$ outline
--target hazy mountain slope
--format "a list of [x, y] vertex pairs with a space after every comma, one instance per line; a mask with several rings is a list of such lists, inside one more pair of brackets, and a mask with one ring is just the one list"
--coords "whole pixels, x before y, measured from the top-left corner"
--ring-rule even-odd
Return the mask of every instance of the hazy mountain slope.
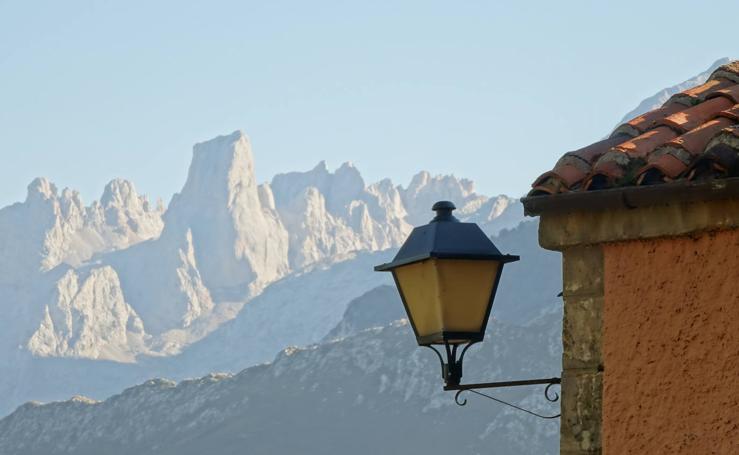
[[504, 253], [520, 255], [519, 261], [505, 265], [491, 314], [492, 318], [510, 323], [526, 324], [538, 315], [541, 311], [550, 309], [559, 299], [557, 295], [562, 291], [562, 261], [560, 253], [542, 249], [538, 243], [538, 220], [522, 223], [515, 229], [502, 231], [493, 240], [497, 247]]
[[[303, 273], [287, 277], [268, 287], [264, 293], [246, 305], [236, 319], [225, 324], [208, 336], [186, 348], [179, 355], [167, 357], [145, 357], [132, 364], [71, 359], [32, 358], [26, 351], [16, 351], [0, 381], [7, 380], [5, 396], [7, 401], [0, 400], [0, 406], [6, 414], [23, 401], [34, 399], [45, 401], [63, 399], [80, 393], [100, 400], [130, 384], [152, 377], [163, 376], [178, 379], [204, 375], [212, 371], [236, 372], [253, 364], [270, 361], [278, 351], [289, 345], [305, 345], [319, 341], [343, 329], [345, 336], [367, 327], [381, 326], [404, 315], [389, 275], [372, 271], [372, 266], [389, 260], [395, 252], [390, 250], [385, 252], [360, 254], [356, 258], [335, 264], [328, 264]], [[493, 311], [493, 319], [523, 324], [529, 322], [540, 314], [558, 307], [561, 273], [561, 261], [558, 254], [540, 249], [537, 243], [537, 223], [533, 221], [522, 224], [514, 230], [501, 232], [494, 240], [503, 251], [522, 255], [522, 261], [507, 266]]]
[[[493, 237], [494, 243], [504, 252], [521, 256], [521, 261], [506, 265], [492, 313], [493, 320], [516, 324], [527, 324], [536, 319], [542, 312], [546, 313], [557, 307], [558, 299], [557, 295], [561, 290], [561, 257], [559, 253], [545, 250], [539, 247], [537, 242], [538, 228], [538, 221], [528, 221], [510, 230], [505, 230]], [[407, 317], [395, 285], [381, 285], [350, 301], [342, 319], [325, 337], [324, 342], [355, 334], [364, 329], [383, 326], [392, 321]]]
[[167, 376], [179, 379], [204, 375], [212, 371], [238, 371], [254, 364], [269, 361], [285, 346], [310, 344], [319, 340], [339, 322], [346, 307], [352, 299], [377, 286], [388, 282], [389, 276], [370, 271], [373, 264], [386, 261], [392, 252], [362, 253], [355, 258], [334, 264], [323, 264], [305, 272], [284, 278], [271, 286], [261, 295], [250, 302], [236, 320], [227, 323], [204, 339], [185, 349], [179, 356], [142, 356], [134, 364], [79, 358], [36, 357], [24, 349], [12, 350], [0, 359], [0, 415], [4, 415], [22, 403], [32, 399], [44, 401], [64, 399], [77, 394], [83, 394], [100, 399], [107, 397], [127, 386], [157, 376]]
[[[174, 355], [236, 315], [243, 305], [277, 280], [318, 265], [343, 261], [358, 252], [379, 251], [399, 246], [411, 229], [406, 204], [416, 210], [423, 201], [461, 194], [475, 204], [465, 204], [462, 215], [474, 217], [493, 231], [520, 220], [520, 210], [511, 210], [514, 200], [504, 197], [490, 198], [475, 193], [471, 182], [448, 176], [431, 177], [421, 172], [408, 191], [386, 180], [367, 186], [356, 168], [347, 163], [332, 173], [322, 164], [310, 171], [276, 175], [271, 184], [257, 185], [250, 140], [239, 131], [195, 145], [187, 181], [162, 215], [162, 208], [152, 209], [127, 181], [114, 180], [107, 186], [100, 201], [85, 208], [74, 191], [64, 190], [60, 196], [52, 183], [38, 178], [29, 187], [27, 201], [0, 210], [0, 246], [5, 253], [0, 258], [0, 296], [25, 308], [8, 310], [18, 328], [0, 351], [20, 346], [41, 357], [74, 357], [131, 362], [142, 356]], [[367, 290], [360, 287], [352, 298]]]
[[386, 325], [392, 321], [406, 318], [406, 314], [397, 289], [391, 285], [381, 285], [352, 300], [348, 305], [340, 322], [321, 340], [325, 342], [346, 337], [367, 329]]
[[37, 178], [28, 185], [26, 200], [0, 209], [0, 274], [0, 285], [4, 284], [17, 287], [29, 286], [43, 273], [63, 263], [77, 266], [99, 252], [124, 248], [159, 235], [163, 225], [161, 218], [163, 209], [151, 206], [146, 198], [137, 194], [133, 184], [124, 180], [116, 179], [107, 184], [100, 201], [94, 201], [89, 207], [83, 204], [77, 192], [66, 188], [59, 193], [55, 185], [44, 178]]
[[75, 191], [66, 189], [59, 193], [54, 185], [45, 179], [36, 179], [29, 185], [26, 201], [0, 209], [0, 307], [3, 317], [0, 322], [0, 358], [7, 358], [19, 347], [39, 356], [79, 356], [92, 358], [107, 357], [130, 360], [133, 352], [140, 351], [144, 336], [140, 318], [124, 300], [116, 272], [108, 267], [84, 264], [96, 254], [120, 250], [158, 236], [162, 229], [162, 207], [152, 208], [144, 196], [139, 196], [130, 182], [118, 179], [107, 184], [100, 200], [85, 207]]
[[[366, 187], [355, 168], [346, 164], [334, 173], [321, 169], [275, 177], [275, 192], [269, 184], [256, 186], [248, 138], [239, 132], [196, 146], [188, 180], [164, 215], [151, 210], [126, 182], [112, 181], [93, 212], [109, 214], [95, 217], [114, 223], [98, 232], [126, 232], [132, 244], [122, 249], [112, 241], [71, 259], [70, 249], [60, 249], [52, 268], [44, 271], [39, 262], [29, 263], [26, 280], [0, 285], [0, 303], [12, 324], [0, 331], [0, 388], [0, 413], [6, 413], [27, 399], [60, 399], [80, 392], [102, 398], [128, 384], [155, 375], [167, 374], [178, 378], [205, 374], [213, 369], [234, 371], [270, 359], [286, 345], [303, 345], [319, 341], [339, 322], [349, 301], [390, 279], [371, 270], [375, 264], [388, 260], [395, 250], [368, 254], [377, 249], [401, 243], [410, 228], [401, 195], [404, 190], [387, 180]], [[71, 192], [60, 198], [50, 182], [39, 180], [29, 189], [29, 201], [0, 211], [0, 220], [13, 227], [0, 232], [8, 244], [38, 212], [51, 214], [49, 223], [40, 225], [32, 246], [20, 245], [19, 256], [45, 250], [44, 243], [63, 222]], [[512, 198], [473, 196], [505, 210], [471, 212], [482, 221], [520, 220], [520, 211]], [[297, 203], [305, 192], [319, 194], [318, 210], [297, 221], [284, 222], [278, 207]], [[301, 266], [293, 260], [286, 237], [299, 239]], [[347, 244], [333, 242], [340, 231], [353, 240]], [[105, 360], [132, 363], [129, 367], [116, 367]], [[235, 344], [246, 347], [242, 352], [223, 348]], [[278, 245], [277, 249], [260, 250], [258, 245]], [[145, 239], [146, 226], [157, 231]], [[156, 214], [160, 224], [145, 222]], [[446, 181], [453, 185], [454, 177], [434, 177]], [[232, 324], [220, 325], [238, 315]], [[92, 359], [101, 363], [82, 361], [78, 358]], [[215, 242], [218, 235], [227, 241]], [[57, 356], [66, 361], [50, 361]]]
[[181, 355], [161, 361], [171, 365], [172, 371], [182, 375], [201, 375], [211, 371], [227, 371], [234, 372], [251, 365], [270, 361], [276, 353], [287, 346], [304, 346], [318, 342], [340, 322], [347, 307], [352, 300], [379, 285], [391, 283], [391, 279], [388, 275], [373, 272], [372, 267], [389, 259], [393, 254], [393, 250], [373, 253], [360, 253], [351, 259], [331, 265], [316, 266], [311, 270], [284, 278], [270, 286], [259, 296], [247, 304], [235, 319], [224, 324], [216, 331], [185, 349]]
[[[558, 449], [558, 421], [543, 421], [472, 395], [466, 408], [453, 405], [452, 394], [442, 392], [438, 363], [432, 352], [416, 347], [408, 324], [395, 324], [385, 328], [368, 330], [340, 341], [306, 349], [286, 349], [272, 364], [250, 368], [236, 375], [212, 375], [178, 384], [165, 380], [151, 380], [100, 403], [82, 398], [47, 405], [27, 404], [0, 422], [0, 452], [18, 454], [166, 454], [237, 453], [268, 454], [297, 452], [306, 454], [485, 453], [554, 455]], [[561, 325], [558, 314], [550, 314], [535, 322], [529, 330], [497, 324], [481, 348], [469, 353], [466, 380], [473, 380], [552, 376], [559, 374]], [[556, 413], [559, 407], [545, 401], [539, 386], [496, 394], [544, 413]]]
[[[158, 365], [167, 365], [166, 369], [158, 369], [176, 377], [203, 375], [210, 371], [237, 371], [242, 368], [271, 360], [275, 353], [287, 346], [305, 346], [339, 334], [344, 330], [350, 335], [360, 328], [384, 325], [404, 315], [389, 274], [373, 272], [373, 266], [390, 260], [395, 254], [395, 249], [381, 252], [357, 254], [355, 258], [340, 263], [316, 267], [309, 271], [284, 278], [267, 288], [265, 292], [247, 304], [235, 319], [224, 324], [208, 336], [186, 348], [181, 355], [154, 361]], [[557, 295], [561, 290], [561, 258], [559, 254], [541, 249], [537, 242], [538, 222], [531, 221], [520, 224], [516, 229], [503, 231], [493, 239], [502, 251], [521, 255], [521, 261], [506, 266], [492, 314], [494, 319], [510, 323], [527, 324], [543, 312], [557, 306]]]

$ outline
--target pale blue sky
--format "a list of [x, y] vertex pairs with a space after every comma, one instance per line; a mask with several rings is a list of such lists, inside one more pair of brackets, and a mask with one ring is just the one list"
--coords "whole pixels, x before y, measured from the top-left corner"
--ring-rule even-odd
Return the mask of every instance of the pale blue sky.
[[739, 17], [739, 2], [644, 1], [594, 2], [358, 1], [202, 1], [38, 2], [0, 1], [0, 206], [25, 198], [25, 187], [35, 176], [47, 176], [59, 186], [79, 189], [86, 202], [99, 197], [106, 182], [114, 177], [130, 178], [143, 193], [168, 200], [184, 183], [193, 143], [242, 128], [252, 138], [259, 181], [269, 180], [275, 173], [308, 169], [324, 158], [333, 169], [345, 161], [353, 161], [369, 182], [386, 176], [403, 185], [420, 169], [472, 178], [482, 193], [523, 195], [533, 178], [553, 164], [560, 154], [603, 137], [625, 112], [656, 91], [701, 72], [719, 57], [739, 56], [735, 29], [729, 18]]

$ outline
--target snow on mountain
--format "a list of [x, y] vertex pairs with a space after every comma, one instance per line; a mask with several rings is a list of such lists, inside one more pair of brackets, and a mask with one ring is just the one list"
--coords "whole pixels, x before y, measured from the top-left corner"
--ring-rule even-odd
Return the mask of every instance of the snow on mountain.
[[[103, 401], [79, 397], [51, 404], [28, 403], [0, 421], [0, 452], [19, 455], [75, 453], [137, 454], [262, 453], [344, 454], [474, 453], [527, 454], [558, 454], [559, 422], [542, 420], [471, 394], [466, 408], [454, 405], [452, 393], [443, 392], [437, 359], [430, 351], [417, 347], [407, 322], [400, 321], [384, 327], [366, 330], [337, 341], [307, 348], [287, 348], [270, 364], [253, 367], [236, 374], [212, 374], [178, 383], [163, 379], [150, 380]], [[561, 352], [561, 315], [553, 313], [539, 319], [528, 329], [498, 323], [492, 328], [485, 343], [467, 353], [465, 377], [469, 382], [553, 376], [558, 374]], [[560, 406], [545, 401], [542, 386], [497, 391], [494, 395], [544, 414], [556, 414]], [[444, 431], [431, 431], [443, 425]]]

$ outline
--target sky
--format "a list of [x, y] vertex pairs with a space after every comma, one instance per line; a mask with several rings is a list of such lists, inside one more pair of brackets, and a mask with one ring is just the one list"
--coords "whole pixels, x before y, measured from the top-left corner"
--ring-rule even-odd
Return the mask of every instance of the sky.
[[559, 155], [601, 139], [641, 100], [701, 72], [720, 57], [739, 57], [735, 29], [720, 18], [739, 16], [739, 1], [627, 1], [612, 2], [488, 1], [216, 1], [0, 1], [0, 207], [24, 199], [28, 183], [37, 176], [49, 177], [59, 188], [79, 189], [86, 204], [100, 197], [106, 183], [117, 176], [131, 180], [140, 192], [167, 202], [185, 181], [194, 143], [242, 129], [252, 140], [258, 181], [268, 181], [277, 173], [310, 169], [324, 159], [331, 170], [352, 161], [368, 183], [387, 177], [404, 186], [418, 170], [473, 179], [481, 194], [525, 195], [532, 180], [553, 165]]

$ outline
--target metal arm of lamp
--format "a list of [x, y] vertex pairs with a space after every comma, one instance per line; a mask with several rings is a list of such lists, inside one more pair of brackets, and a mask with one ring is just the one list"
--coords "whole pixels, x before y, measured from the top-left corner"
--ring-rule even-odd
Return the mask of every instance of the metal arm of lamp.
[[561, 377], [548, 378], [480, 383], [460, 384], [463, 368], [463, 360], [468, 348], [477, 342], [471, 342], [464, 346], [458, 358], [457, 353], [459, 345], [444, 344], [447, 358], [446, 363], [441, 353], [431, 345], [425, 345], [436, 353], [442, 367], [442, 377], [445, 383], [444, 391], [457, 391], [454, 398], [457, 405], [465, 406], [468, 399], [460, 400], [460, 396], [463, 392], [468, 391], [543, 419], [557, 419], [561, 414], [547, 416], [536, 413], [500, 399], [478, 391], [477, 389], [501, 388], [539, 385], [547, 385], [544, 391], [545, 399], [550, 402], [557, 402], [560, 398], [558, 393], [549, 391], [552, 386], [561, 384]]

